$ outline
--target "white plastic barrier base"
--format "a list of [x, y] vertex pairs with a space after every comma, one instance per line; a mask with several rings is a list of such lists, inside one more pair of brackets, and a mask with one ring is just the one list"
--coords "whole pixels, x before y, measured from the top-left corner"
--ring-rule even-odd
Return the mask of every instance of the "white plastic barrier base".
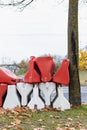
[[28, 101], [28, 96], [32, 90], [33, 88], [33, 84], [24, 83], [20, 82], [22, 83], [17, 83], [17, 89], [19, 92], [21, 96], [21, 105], [23, 106], [27, 105]]
[[48, 82], [44, 83], [39, 83], [39, 87], [40, 89], [43, 93], [45, 97], [44, 96], [45, 100], [45, 105], [48, 106], [51, 104], [51, 96], [52, 92], [56, 89], [56, 84], [52, 82]]
[[31, 109], [34, 109], [36, 106], [37, 109], [41, 109], [45, 107], [44, 103], [43, 102], [39, 96], [38, 85], [39, 84], [35, 84], [33, 90], [33, 95], [30, 101], [27, 106]]
[[62, 87], [58, 86], [60, 87], [57, 87], [58, 92], [58, 96], [53, 103], [53, 108], [60, 108], [62, 112], [63, 111], [67, 109], [70, 109], [70, 104], [66, 98], [65, 98], [63, 94], [63, 90]]
[[8, 85], [8, 88], [6, 97], [4, 102], [3, 107], [7, 109], [7, 108], [11, 109], [17, 106], [20, 106], [20, 102], [18, 98], [16, 90], [16, 86], [14, 85]]

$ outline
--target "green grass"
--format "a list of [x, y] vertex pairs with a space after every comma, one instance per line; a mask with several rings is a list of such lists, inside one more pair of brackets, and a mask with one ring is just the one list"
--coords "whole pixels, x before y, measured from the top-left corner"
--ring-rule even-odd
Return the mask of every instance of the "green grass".
[[86, 84], [87, 86], [87, 70], [80, 70], [79, 72], [80, 80], [81, 85], [82, 84]]
[[49, 110], [45, 109], [40, 111], [36, 110], [32, 111], [27, 109], [28, 110], [24, 109], [20, 110], [22, 111], [5, 111], [4, 113], [0, 114], [0, 130], [60, 130], [57, 128], [62, 128], [64, 130], [71, 130], [71, 128], [74, 128], [74, 130], [79, 130], [83, 129], [87, 130], [87, 105], [83, 105], [79, 108], [72, 108], [69, 110], [63, 111], [53, 110]]

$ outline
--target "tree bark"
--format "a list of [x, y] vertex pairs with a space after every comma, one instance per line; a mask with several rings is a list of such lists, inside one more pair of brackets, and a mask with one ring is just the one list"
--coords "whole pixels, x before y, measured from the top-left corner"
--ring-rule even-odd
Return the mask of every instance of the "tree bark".
[[81, 100], [80, 85], [79, 77], [78, 64], [78, 53], [79, 55], [78, 50], [79, 47], [78, 42], [78, 0], [69, 0], [69, 7], [68, 22], [68, 56], [70, 60], [70, 68], [69, 66], [70, 73], [70, 77], [69, 92], [69, 99], [70, 103], [74, 106], [80, 106], [81, 104]]

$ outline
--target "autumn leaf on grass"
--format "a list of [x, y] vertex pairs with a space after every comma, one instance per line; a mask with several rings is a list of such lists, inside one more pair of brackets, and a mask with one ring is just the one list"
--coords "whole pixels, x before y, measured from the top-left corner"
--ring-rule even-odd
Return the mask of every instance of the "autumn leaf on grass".
[[0, 108], [0, 114], [2, 114], [6, 113], [6, 110], [4, 108]]
[[32, 130], [45, 130], [42, 128], [35, 128]]
[[53, 110], [53, 108], [49, 106], [44, 106], [46, 107], [42, 110]]
[[29, 107], [25, 106], [22, 106], [22, 110], [25, 111], [29, 111], [30, 110]]
[[10, 123], [13, 125], [17, 125], [21, 123], [21, 120], [17, 119], [16, 119]]
[[44, 119], [40, 119], [37, 121], [41, 122], [46, 121]]
[[3, 128], [2, 130], [9, 130], [7, 128]]
[[19, 112], [23, 111], [22, 110], [22, 108], [18, 106], [17, 105], [14, 109], [14, 111]]
[[12, 114], [16, 114], [17, 116], [18, 112], [14, 111], [14, 109], [8, 109], [7, 107], [6, 112], [7, 115]]
[[57, 107], [59, 108], [53, 108], [54, 112], [55, 111], [61, 112], [61, 107]]
[[21, 116], [29, 117], [33, 116], [31, 114], [27, 113], [21, 113]]
[[76, 130], [74, 127], [70, 128], [64, 128], [58, 127], [54, 130]]
[[68, 121], [72, 121], [73, 119], [72, 118], [68, 118]]
[[77, 130], [73, 127], [69, 128], [64, 129], [66, 130]]
[[83, 128], [81, 129], [79, 130], [87, 130], [87, 129]]
[[65, 129], [58, 127], [54, 130], [65, 130]]
[[31, 109], [32, 114], [33, 113], [36, 113], [37, 111], [37, 109]]

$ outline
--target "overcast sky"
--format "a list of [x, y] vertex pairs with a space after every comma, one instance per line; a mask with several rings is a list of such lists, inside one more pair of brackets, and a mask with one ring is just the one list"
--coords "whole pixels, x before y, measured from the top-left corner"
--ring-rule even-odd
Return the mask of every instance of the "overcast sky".
[[[6, 61], [6, 57], [7, 59], [7, 61], [11, 62], [15, 61], [16, 62], [20, 62], [20, 60], [30, 58], [31, 55], [37, 56], [45, 54], [50, 54], [55, 55], [55, 54], [59, 55], [64, 56], [67, 54], [67, 29], [68, 9], [68, 0], [64, 0], [64, 2], [60, 4], [59, 2], [58, 4], [58, 0], [36, 0], [36, 1], [32, 3], [29, 7], [20, 12], [15, 8], [14, 9], [8, 8], [0, 8], [0, 63], [2, 63]], [[84, 7], [80, 7], [79, 12], [79, 36], [80, 36], [79, 40], [79, 44], [80, 48], [83, 48], [87, 43], [87, 14], [87, 6], [82, 6]]]

